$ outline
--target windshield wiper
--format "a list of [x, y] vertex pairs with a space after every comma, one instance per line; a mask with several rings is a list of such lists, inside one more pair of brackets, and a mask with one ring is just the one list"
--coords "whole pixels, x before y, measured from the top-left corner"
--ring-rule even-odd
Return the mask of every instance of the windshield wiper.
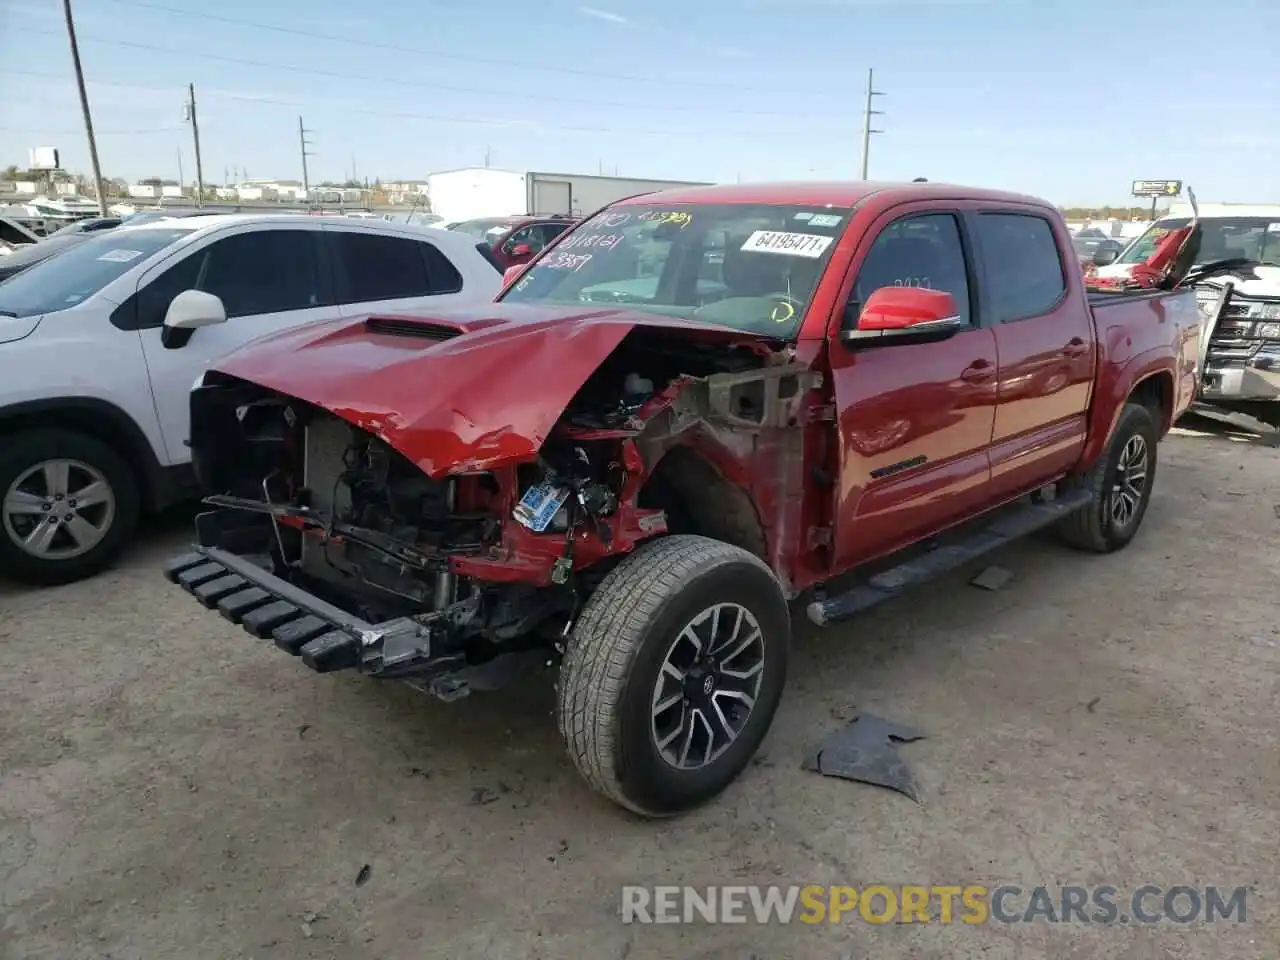
[[11, 317], [15, 318], [19, 315], [14, 311], [0, 310], [0, 316]]

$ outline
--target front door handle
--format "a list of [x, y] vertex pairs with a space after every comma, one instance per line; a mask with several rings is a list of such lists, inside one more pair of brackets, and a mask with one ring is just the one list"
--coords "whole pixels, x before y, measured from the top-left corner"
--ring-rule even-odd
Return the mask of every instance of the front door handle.
[[1088, 352], [1089, 346], [1083, 339], [1076, 337], [1069, 341], [1063, 348], [1063, 355], [1069, 358], [1073, 358], [1081, 356]]
[[979, 360], [972, 363], [961, 372], [960, 378], [969, 383], [982, 383], [991, 379], [994, 374], [994, 365], [986, 360]]

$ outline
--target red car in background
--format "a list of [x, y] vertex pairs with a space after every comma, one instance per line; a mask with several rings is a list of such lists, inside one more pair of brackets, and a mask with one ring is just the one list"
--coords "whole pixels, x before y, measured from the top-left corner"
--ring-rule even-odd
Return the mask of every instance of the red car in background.
[[564, 215], [522, 216], [482, 218], [450, 224], [447, 229], [464, 233], [488, 245], [498, 266], [504, 271], [509, 267], [527, 263], [554, 239], [574, 225], [577, 219]]

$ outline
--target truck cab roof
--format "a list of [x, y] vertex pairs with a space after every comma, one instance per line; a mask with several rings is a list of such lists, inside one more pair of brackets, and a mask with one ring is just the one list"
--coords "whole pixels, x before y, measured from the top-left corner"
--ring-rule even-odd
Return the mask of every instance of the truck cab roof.
[[1036, 197], [1009, 192], [942, 183], [918, 182], [836, 181], [781, 181], [765, 183], [697, 186], [640, 195], [623, 200], [620, 204], [651, 204], [655, 202], [686, 203], [734, 203], [828, 205], [851, 207], [873, 196], [900, 202], [920, 200], [969, 199], [1047, 206], [1045, 201]]

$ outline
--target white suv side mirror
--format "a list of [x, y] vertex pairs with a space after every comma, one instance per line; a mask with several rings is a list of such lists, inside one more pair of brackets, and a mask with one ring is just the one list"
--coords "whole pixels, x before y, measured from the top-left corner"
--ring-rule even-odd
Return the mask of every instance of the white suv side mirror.
[[176, 295], [167, 309], [163, 323], [161, 342], [166, 348], [176, 349], [185, 345], [197, 328], [227, 322], [225, 306], [219, 297], [199, 290], [186, 290]]

